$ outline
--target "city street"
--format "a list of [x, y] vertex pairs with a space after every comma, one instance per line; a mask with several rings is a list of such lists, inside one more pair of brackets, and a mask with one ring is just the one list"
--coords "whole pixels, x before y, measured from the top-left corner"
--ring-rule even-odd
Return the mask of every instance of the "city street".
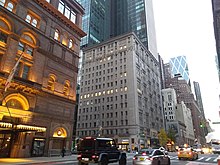
[[[16, 158], [14, 161], [7, 162], [1, 161], [5, 159], [0, 159], [0, 165], [11, 165], [18, 164], [23, 165], [27, 164], [32, 165], [63, 165], [61, 164], [70, 165], [77, 165], [78, 163], [76, 159], [77, 155], [73, 155], [69, 156], [65, 156], [64, 158], [60, 157], [59, 157], [35, 158], [29, 159], [28, 157], [26, 160], [24, 159], [20, 163], [18, 159], [16, 162]], [[173, 165], [208, 165], [217, 164], [217, 160], [219, 155], [215, 154], [200, 154], [198, 160], [193, 161], [183, 160], [178, 160], [177, 154], [175, 153], [170, 153], [171, 163]], [[127, 156], [127, 165], [132, 165], [132, 159], [134, 154], [129, 153]], [[118, 165], [118, 163], [112, 163], [109, 165]], [[91, 163], [90, 165], [92, 165]]]

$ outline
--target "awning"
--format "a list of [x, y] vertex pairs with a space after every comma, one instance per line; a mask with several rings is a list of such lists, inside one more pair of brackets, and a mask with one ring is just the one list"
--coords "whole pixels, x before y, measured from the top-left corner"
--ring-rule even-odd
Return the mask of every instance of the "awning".
[[45, 127], [37, 126], [29, 125], [19, 124], [15, 124], [7, 122], [0, 122], [0, 129], [1, 133], [3, 131], [11, 131], [26, 132], [46, 132], [46, 128]]

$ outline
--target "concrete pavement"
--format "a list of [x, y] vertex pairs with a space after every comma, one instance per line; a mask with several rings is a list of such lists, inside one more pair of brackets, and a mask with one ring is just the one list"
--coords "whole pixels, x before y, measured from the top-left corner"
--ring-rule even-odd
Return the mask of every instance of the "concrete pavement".
[[[21, 165], [34, 164], [38, 164], [50, 162], [55, 162], [72, 161], [77, 160], [77, 155], [68, 155], [70, 156], [60, 157], [62, 156], [48, 157], [39, 157], [23, 158], [0, 158], [0, 165]], [[127, 158], [129, 158], [133, 157], [134, 154], [132, 153], [127, 153]]]
[[70, 156], [60, 157], [62, 156], [46, 157], [39, 157], [23, 158], [0, 158], [0, 165], [16, 165], [14, 164], [18, 165], [33, 164], [37, 164], [51, 162], [55, 162], [70, 161], [77, 160], [77, 155], [68, 155]]

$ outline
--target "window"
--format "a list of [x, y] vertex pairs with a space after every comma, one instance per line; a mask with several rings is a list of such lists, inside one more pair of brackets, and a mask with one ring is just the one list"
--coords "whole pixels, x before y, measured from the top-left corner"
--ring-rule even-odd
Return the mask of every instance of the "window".
[[15, 7], [15, 3], [13, 1], [9, 0], [0, 0], [0, 5], [4, 7], [8, 10], [12, 12], [13, 12], [13, 11]]
[[21, 76], [22, 78], [27, 79], [28, 77], [29, 72], [30, 68], [30, 66], [24, 65], [23, 66], [23, 71]]
[[1, 31], [0, 32], [0, 42], [7, 43], [7, 38], [9, 36]]
[[49, 79], [48, 80], [48, 84], [47, 88], [52, 91], [54, 91], [55, 85], [55, 80], [56, 80], [54, 75], [50, 75]]
[[74, 49], [74, 43], [73, 39], [69, 39], [69, 46], [67, 46], [71, 49]]
[[58, 9], [62, 14], [64, 11], [64, 5], [63, 1], [60, 0], [59, 2]]
[[76, 13], [72, 11], [71, 10], [71, 15], [70, 20], [74, 23], [76, 23]]
[[76, 23], [76, 13], [72, 10], [74, 9], [72, 9], [68, 6], [61, 0], [59, 0], [58, 11], [60, 11], [63, 15], [64, 13], [64, 16], [68, 18], [68, 20], [69, 18], [71, 22]]
[[23, 53], [24, 49], [24, 44], [20, 42], [19, 42], [18, 46], [18, 50], [21, 50]]
[[29, 12], [26, 16], [26, 17], [25, 21], [31, 24], [32, 26], [37, 27], [40, 19], [38, 18], [40, 17], [35, 14], [31, 12]]
[[14, 7], [13, 3], [9, 2], [7, 6], [5, 7], [10, 11], [12, 11]]
[[55, 30], [54, 39], [59, 41], [60, 37], [60, 33], [58, 29]]
[[64, 95], [67, 95], [65, 96], [69, 95], [70, 87], [70, 82], [68, 81], [66, 81], [64, 85], [64, 90], [63, 88]]
[[15, 76], [25, 79], [28, 79], [29, 72], [30, 70], [30, 66], [29, 66], [22, 62], [20, 62], [17, 67], [15, 72]]

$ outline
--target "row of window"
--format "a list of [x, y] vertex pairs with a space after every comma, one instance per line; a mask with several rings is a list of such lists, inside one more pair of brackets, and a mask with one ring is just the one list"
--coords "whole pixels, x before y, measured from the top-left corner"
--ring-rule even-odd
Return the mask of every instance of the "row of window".
[[103, 135], [110, 135], [125, 134], [129, 134], [129, 133], [128, 129], [109, 129], [109, 130], [107, 129], [99, 131], [96, 129], [95, 130], [81, 131], [77, 131], [77, 136], [93, 136], [98, 134], [99, 133]]
[[[48, 84], [47, 89], [53, 91], [55, 90], [56, 76], [54, 75], [50, 75], [48, 80]], [[70, 81], [66, 80], [64, 83], [64, 86], [63, 91], [64, 95], [67, 95], [65, 96], [69, 95], [70, 89]]]
[[[119, 71], [118, 68], [119, 67], [114, 67], [116, 68], [109, 68], [105, 70], [103, 68], [102, 70], [91, 73], [86, 72], [88, 71], [85, 72], [89, 74], [85, 74], [84, 73], [84, 69], [82, 73], [82, 74], [85, 75], [85, 79], [90, 79], [91, 76], [94, 77], [94, 75], [97, 76], [101, 76], [108, 73], [111, 73]], [[124, 67], [120, 66], [120, 70], [121, 74], [120, 72], [121, 75], [123, 71], [122, 71], [124, 68], [124, 72], [126, 75], [126, 70], [127, 68], [125, 64]], [[115, 74], [116, 79], [117, 78], [117, 74]], [[82, 75], [82, 79], [84, 79], [84, 76], [83, 76]]]
[[[111, 121], [102, 122], [102, 126], [127, 126], [128, 124], [128, 120], [120, 120], [120, 124], [117, 119], [116, 121], [115, 119], [115, 121], [114, 123], [111, 119]], [[91, 123], [79, 123], [77, 128], [79, 129], [80, 128], [87, 128], [90, 127], [88, 128], [97, 127], [98, 126], [98, 122], [92, 122], [94, 123], [89, 122]]]
[[[94, 111], [103, 110], [101, 111], [108, 110], [112, 110], [114, 107], [114, 109], [118, 109], [118, 106], [119, 105], [121, 106], [119, 108], [124, 109], [122, 108], [127, 108], [128, 107], [128, 103], [127, 102], [123, 102], [119, 104], [116, 104], [115, 104], [113, 108], [113, 104], [109, 104], [96, 107], [95, 105], [94, 110]], [[92, 110], [92, 107], [91, 108]]]
[[[96, 114], [90, 115], [92, 114], [89, 115], [85, 115], [85, 118], [86, 120], [99, 119], [100, 116], [102, 116], [102, 119], [107, 118], [119, 117], [118, 116], [119, 113], [117, 112], [114, 113], [112, 112], [109, 113], [105, 113], [107, 114], [102, 113], [102, 115], [98, 114]], [[128, 113], [126, 110], [125, 112], [121, 111], [121, 117], [129, 115], [128, 114]], [[82, 113], [85, 113], [85, 107], [84, 109], [83, 107], [83, 112]], [[81, 109], [79, 110], [79, 114], [81, 114]], [[80, 115], [78, 118], [78, 121], [80, 121]], [[89, 112], [86, 113], [87, 114]]]
[[[113, 94], [114, 92], [115, 91], [117, 94], [118, 90], [117, 88], [114, 90], [114, 89], [109, 90], [100, 92], [96, 92], [93, 94], [94, 93], [89, 94], [85, 94], [80, 96], [80, 99], [83, 99], [84, 97], [84, 99], [92, 97], [96, 96], [95, 97], [107, 94]], [[121, 86], [120, 90], [121, 92], [125, 91], [125, 92], [129, 89], [126, 87], [122, 88]]]
[[[37, 28], [39, 28], [40, 16], [39, 16], [33, 12], [29, 10], [26, 16], [25, 21], [32, 25], [33, 26]], [[61, 42], [62, 42], [62, 44], [73, 50], [74, 48], [74, 39], [70, 38], [67, 34], [65, 34], [61, 37], [63, 38]], [[0, 5], [6, 8], [10, 11], [13, 11], [15, 7], [16, 3], [10, 0], [0, 0]], [[65, 10], [66, 15], [65, 13], [66, 18], [68, 15], [68, 9], [69, 9], [61, 0], [58, 8], [61, 13], [63, 13]], [[60, 41], [61, 35], [60, 36], [60, 31], [57, 29], [56, 28], [54, 35], [54, 39]], [[71, 11], [71, 18], [70, 20], [75, 23], [76, 17], [75, 11], [74, 13], [72, 9]], [[47, 2], [48, 2], [50, 3], [51, 2], [47, 0]], [[21, 45], [22, 47], [22, 42]]]

